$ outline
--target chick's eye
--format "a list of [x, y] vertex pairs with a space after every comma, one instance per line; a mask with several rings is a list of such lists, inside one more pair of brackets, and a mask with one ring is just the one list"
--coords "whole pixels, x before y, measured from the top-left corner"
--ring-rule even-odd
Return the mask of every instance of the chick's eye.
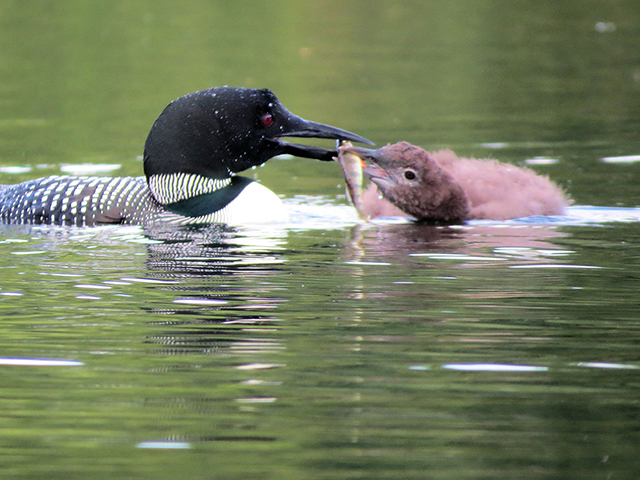
[[262, 122], [265, 127], [266, 127], [270, 126], [273, 122], [273, 117], [271, 114], [267, 114], [262, 117]]
[[414, 180], [416, 177], [416, 175], [414, 171], [410, 170], [405, 170], [404, 175], [405, 179], [410, 180]]

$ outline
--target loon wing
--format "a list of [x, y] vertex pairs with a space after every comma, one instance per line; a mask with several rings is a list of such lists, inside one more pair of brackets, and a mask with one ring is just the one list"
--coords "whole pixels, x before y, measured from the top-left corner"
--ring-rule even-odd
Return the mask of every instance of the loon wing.
[[0, 190], [0, 218], [3, 223], [20, 224], [45, 224], [85, 226], [105, 224], [141, 224], [145, 219], [140, 217], [142, 211], [147, 215], [153, 215], [161, 209], [151, 196], [144, 177], [93, 177], [53, 176], [1, 187]]

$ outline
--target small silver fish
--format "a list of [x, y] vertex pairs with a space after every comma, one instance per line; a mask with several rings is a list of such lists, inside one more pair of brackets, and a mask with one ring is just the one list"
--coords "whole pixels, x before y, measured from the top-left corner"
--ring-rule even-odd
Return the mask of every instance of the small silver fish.
[[337, 160], [341, 165], [345, 181], [347, 194], [359, 215], [362, 219], [368, 220], [367, 216], [362, 213], [362, 201], [364, 180], [363, 173], [363, 161], [355, 155], [345, 152], [345, 147], [352, 147], [351, 143], [347, 141], [337, 141], [337, 147], [338, 155]]

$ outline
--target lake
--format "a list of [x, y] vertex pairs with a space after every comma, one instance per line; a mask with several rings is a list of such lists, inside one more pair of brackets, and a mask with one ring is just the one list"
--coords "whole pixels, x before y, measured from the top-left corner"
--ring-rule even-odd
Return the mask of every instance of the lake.
[[636, 478], [640, 468], [640, 264], [640, 14], [638, 2], [413, 1], [298, 2], [6, 2], [1, 6], [0, 121], [0, 183], [12, 183], [53, 174], [142, 175], [142, 148], [150, 126], [167, 103], [183, 94], [217, 85], [271, 88], [289, 110], [303, 117], [353, 131], [381, 145], [405, 140], [431, 150], [450, 147], [460, 155], [495, 158], [533, 169], [560, 184], [575, 202], [564, 216], [472, 222], [441, 228], [395, 219], [361, 222], [347, 200], [338, 164], [297, 158], [275, 159], [247, 173], [282, 196], [292, 216], [287, 224], [231, 228], [224, 225], [74, 228], [41, 226], [0, 226], [0, 477], [22, 479], [157, 479], [595, 479]]

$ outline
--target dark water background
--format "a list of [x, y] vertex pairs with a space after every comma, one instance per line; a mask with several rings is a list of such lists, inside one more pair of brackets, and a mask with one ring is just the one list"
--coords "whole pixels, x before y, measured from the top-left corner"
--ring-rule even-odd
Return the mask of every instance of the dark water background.
[[0, 12], [0, 183], [11, 183], [64, 171], [139, 176], [143, 143], [152, 122], [170, 99], [214, 85], [270, 87], [295, 114], [350, 130], [381, 144], [406, 140], [429, 149], [449, 147], [461, 155], [490, 156], [536, 169], [561, 184], [576, 202], [566, 216], [440, 228], [402, 223], [360, 224], [345, 200], [338, 165], [300, 159], [274, 160], [250, 173], [284, 197], [293, 214], [291, 224], [234, 230], [219, 226], [189, 229], [2, 227], [0, 233], [0, 474], [1, 478], [378, 479], [536, 479], [637, 478], [640, 468], [640, 251], [639, 132], [640, 114], [640, 4], [634, 1], [371, 1], [261, 2], [3, 2]]

